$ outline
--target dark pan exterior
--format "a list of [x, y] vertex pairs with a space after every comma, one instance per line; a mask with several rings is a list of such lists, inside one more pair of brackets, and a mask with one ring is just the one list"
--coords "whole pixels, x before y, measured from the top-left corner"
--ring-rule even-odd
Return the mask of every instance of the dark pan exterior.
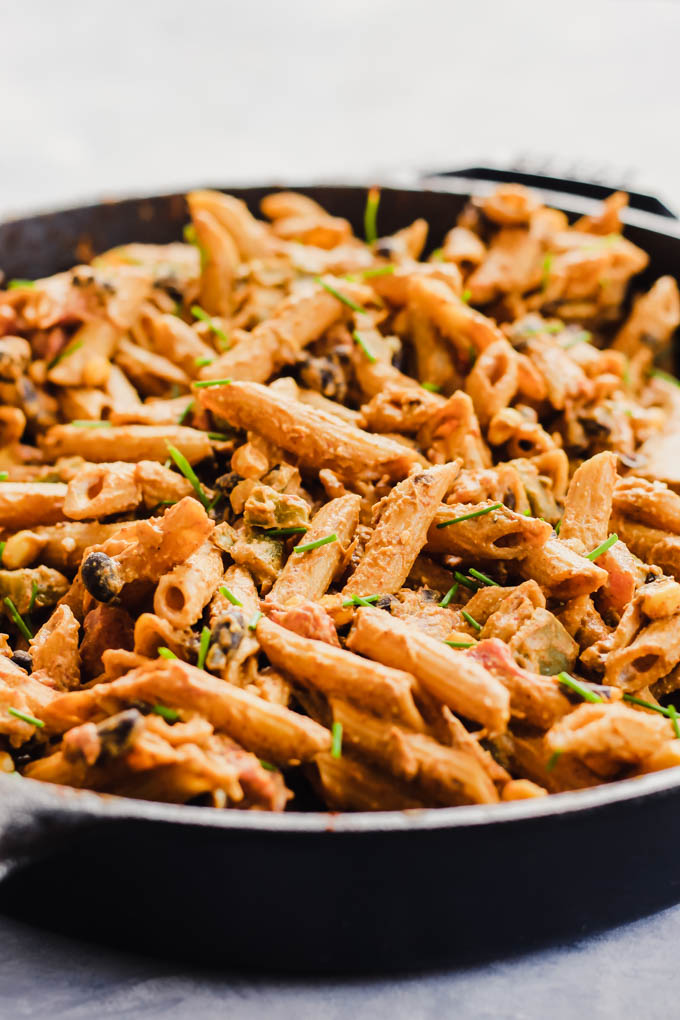
[[[680, 834], [680, 768], [591, 790], [518, 803], [399, 813], [340, 815], [294, 812], [278, 815], [151, 804], [56, 787], [0, 774], [0, 908], [37, 923], [131, 949], [234, 968], [318, 972], [403, 970], [447, 964], [579, 935], [680, 901], [680, 875], [676, 863]], [[129, 241], [166, 242], [177, 239], [188, 216], [182, 195], [112, 202], [0, 224], [0, 267], [8, 277], [36, 277], [67, 268], [84, 255]], [[383, 189], [379, 225], [385, 234], [423, 215], [431, 224], [430, 247], [438, 246], [475, 185], [461, 178], [438, 178], [421, 187]], [[631, 210], [626, 234], [653, 256], [643, 284], [680, 266], [680, 229], [676, 220]], [[365, 188], [325, 186], [300, 188], [360, 228]], [[545, 200], [575, 214], [588, 210], [588, 202], [546, 191]], [[253, 210], [271, 187], [225, 189], [244, 198]]]

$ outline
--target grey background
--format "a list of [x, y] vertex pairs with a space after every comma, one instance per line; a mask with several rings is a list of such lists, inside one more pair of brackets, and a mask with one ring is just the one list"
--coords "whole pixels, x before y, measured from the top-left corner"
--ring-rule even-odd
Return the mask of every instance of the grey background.
[[[490, 2], [361, 0], [216, 3], [208, 0], [119, 0], [113, 5], [47, 0], [18, 4], [0, 0], [0, 215], [70, 204], [81, 199], [194, 185], [252, 180], [370, 179], [487, 161], [505, 165], [520, 160], [659, 193], [680, 210], [680, 131], [678, 127], [680, 8], [675, 2]], [[680, 1014], [673, 986], [680, 947], [680, 907], [570, 946], [453, 971], [399, 979], [307, 980], [201, 972], [77, 943], [0, 917], [0, 1017], [216, 1017], [330, 1020], [342, 1018], [555, 1018], [666, 1017]]]

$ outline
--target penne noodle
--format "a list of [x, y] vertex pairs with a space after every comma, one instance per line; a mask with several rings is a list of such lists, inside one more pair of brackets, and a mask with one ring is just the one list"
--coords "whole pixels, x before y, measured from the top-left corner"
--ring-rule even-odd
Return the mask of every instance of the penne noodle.
[[[544, 551], [552, 531], [547, 523], [515, 512], [502, 505], [497, 507], [487, 501], [479, 504], [447, 504], [439, 507], [427, 534], [427, 551], [431, 553], [449, 553], [466, 557], [472, 556], [490, 560], [521, 560], [533, 554], [537, 560], [543, 561]], [[459, 522], [455, 519], [471, 514], [479, 515]]]
[[67, 491], [66, 485], [58, 482], [47, 483], [37, 482], [12, 482], [6, 481], [0, 484], [0, 528], [12, 531], [21, 528], [28, 528], [40, 525], [49, 525], [64, 520], [63, 506]]
[[219, 550], [211, 541], [207, 540], [182, 563], [178, 564], [168, 573], [162, 575], [159, 579], [154, 598], [154, 613], [167, 620], [177, 629], [182, 629], [193, 625], [200, 617], [204, 607], [209, 602], [220, 582], [223, 574], [222, 556]]
[[206, 433], [179, 425], [173, 426], [133, 425], [93, 427], [89, 428], [72, 425], [56, 425], [45, 434], [41, 441], [41, 448], [46, 456], [52, 458], [79, 455], [95, 463], [108, 462], [115, 459], [132, 462], [145, 459], [163, 462], [168, 458], [168, 444], [172, 444], [182, 452], [191, 465], [211, 455], [212, 445]]

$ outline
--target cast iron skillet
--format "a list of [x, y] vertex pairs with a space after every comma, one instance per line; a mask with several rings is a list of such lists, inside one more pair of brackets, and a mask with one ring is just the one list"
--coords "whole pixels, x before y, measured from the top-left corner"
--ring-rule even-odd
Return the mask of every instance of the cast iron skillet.
[[[653, 910], [680, 899], [677, 847], [680, 843], [680, 768], [637, 779], [532, 801], [412, 812], [338, 815], [298, 811], [277, 815], [147, 803], [52, 786], [14, 776], [0, 775], [0, 907], [44, 925], [131, 948], [234, 967], [305, 971], [387, 970], [441, 965], [478, 955], [523, 948], [548, 939], [567, 938]], [[168, 242], [178, 238], [188, 215], [180, 194], [112, 202], [0, 224], [0, 265], [8, 277], [37, 277], [70, 267], [88, 247], [94, 253], [127, 241]], [[430, 246], [438, 246], [471, 192], [483, 189], [491, 173], [480, 169], [463, 176], [440, 175], [412, 185], [383, 189], [379, 226], [385, 234], [423, 215], [431, 224]], [[680, 225], [659, 202], [640, 195], [627, 218], [627, 235], [653, 256], [641, 285], [674, 270], [680, 261]], [[300, 188], [360, 229], [366, 189], [358, 187], [317, 186]], [[574, 215], [589, 210], [593, 201], [555, 192], [563, 182], [551, 179], [542, 199]], [[244, 198], [254, 211], [271, 186], [225, 189]], [[564, 189], [587, 194], [587, 187], [568, 182]]]

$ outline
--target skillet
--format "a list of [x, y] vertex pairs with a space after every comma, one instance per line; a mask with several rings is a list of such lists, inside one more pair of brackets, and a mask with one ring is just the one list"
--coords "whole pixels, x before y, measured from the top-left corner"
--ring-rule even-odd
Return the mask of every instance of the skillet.
[[[148, 803], [54, 786], [0, 773], [0, 907], [31, 922], [122, 947], [232, 968], [315, 972], [380, 971], [441, 966], [499, 952], [519, 951], [547, 940], [568, 939], [680, 901], [680, 874], [676, 862], [680, 833], [680, 768], [584, 790], [523, 802], [401, 812], [338, 814], [308, 810], [275, 814]], [[90, 254], [130, 241], [163, 243], [178, 239], [188, 215], [182, 194], [112, 201], [0, 223], [0, 267], [8, 278], [34, 278], [63, 270]], [[421, 215], [430, 222], [430, 248], [438, 246], [468, 198], [494, 180], [511, 179], [537, 186], [540, 199], [574, 216], [589, 212], [609, 188], [475, 167], [382, 188], [380, 231], [388, 234]], [[642, 287], [680, 265], [680, 224], [658, 199], [634, 194], [625, 218], [627, 236], [651, 255], [651, 266], [634, 284]], [[360, 230], [366, 191], [363, 186], [294, 186]], [[224, 188], [257, 210], [261, 197], [280, 185]]]

